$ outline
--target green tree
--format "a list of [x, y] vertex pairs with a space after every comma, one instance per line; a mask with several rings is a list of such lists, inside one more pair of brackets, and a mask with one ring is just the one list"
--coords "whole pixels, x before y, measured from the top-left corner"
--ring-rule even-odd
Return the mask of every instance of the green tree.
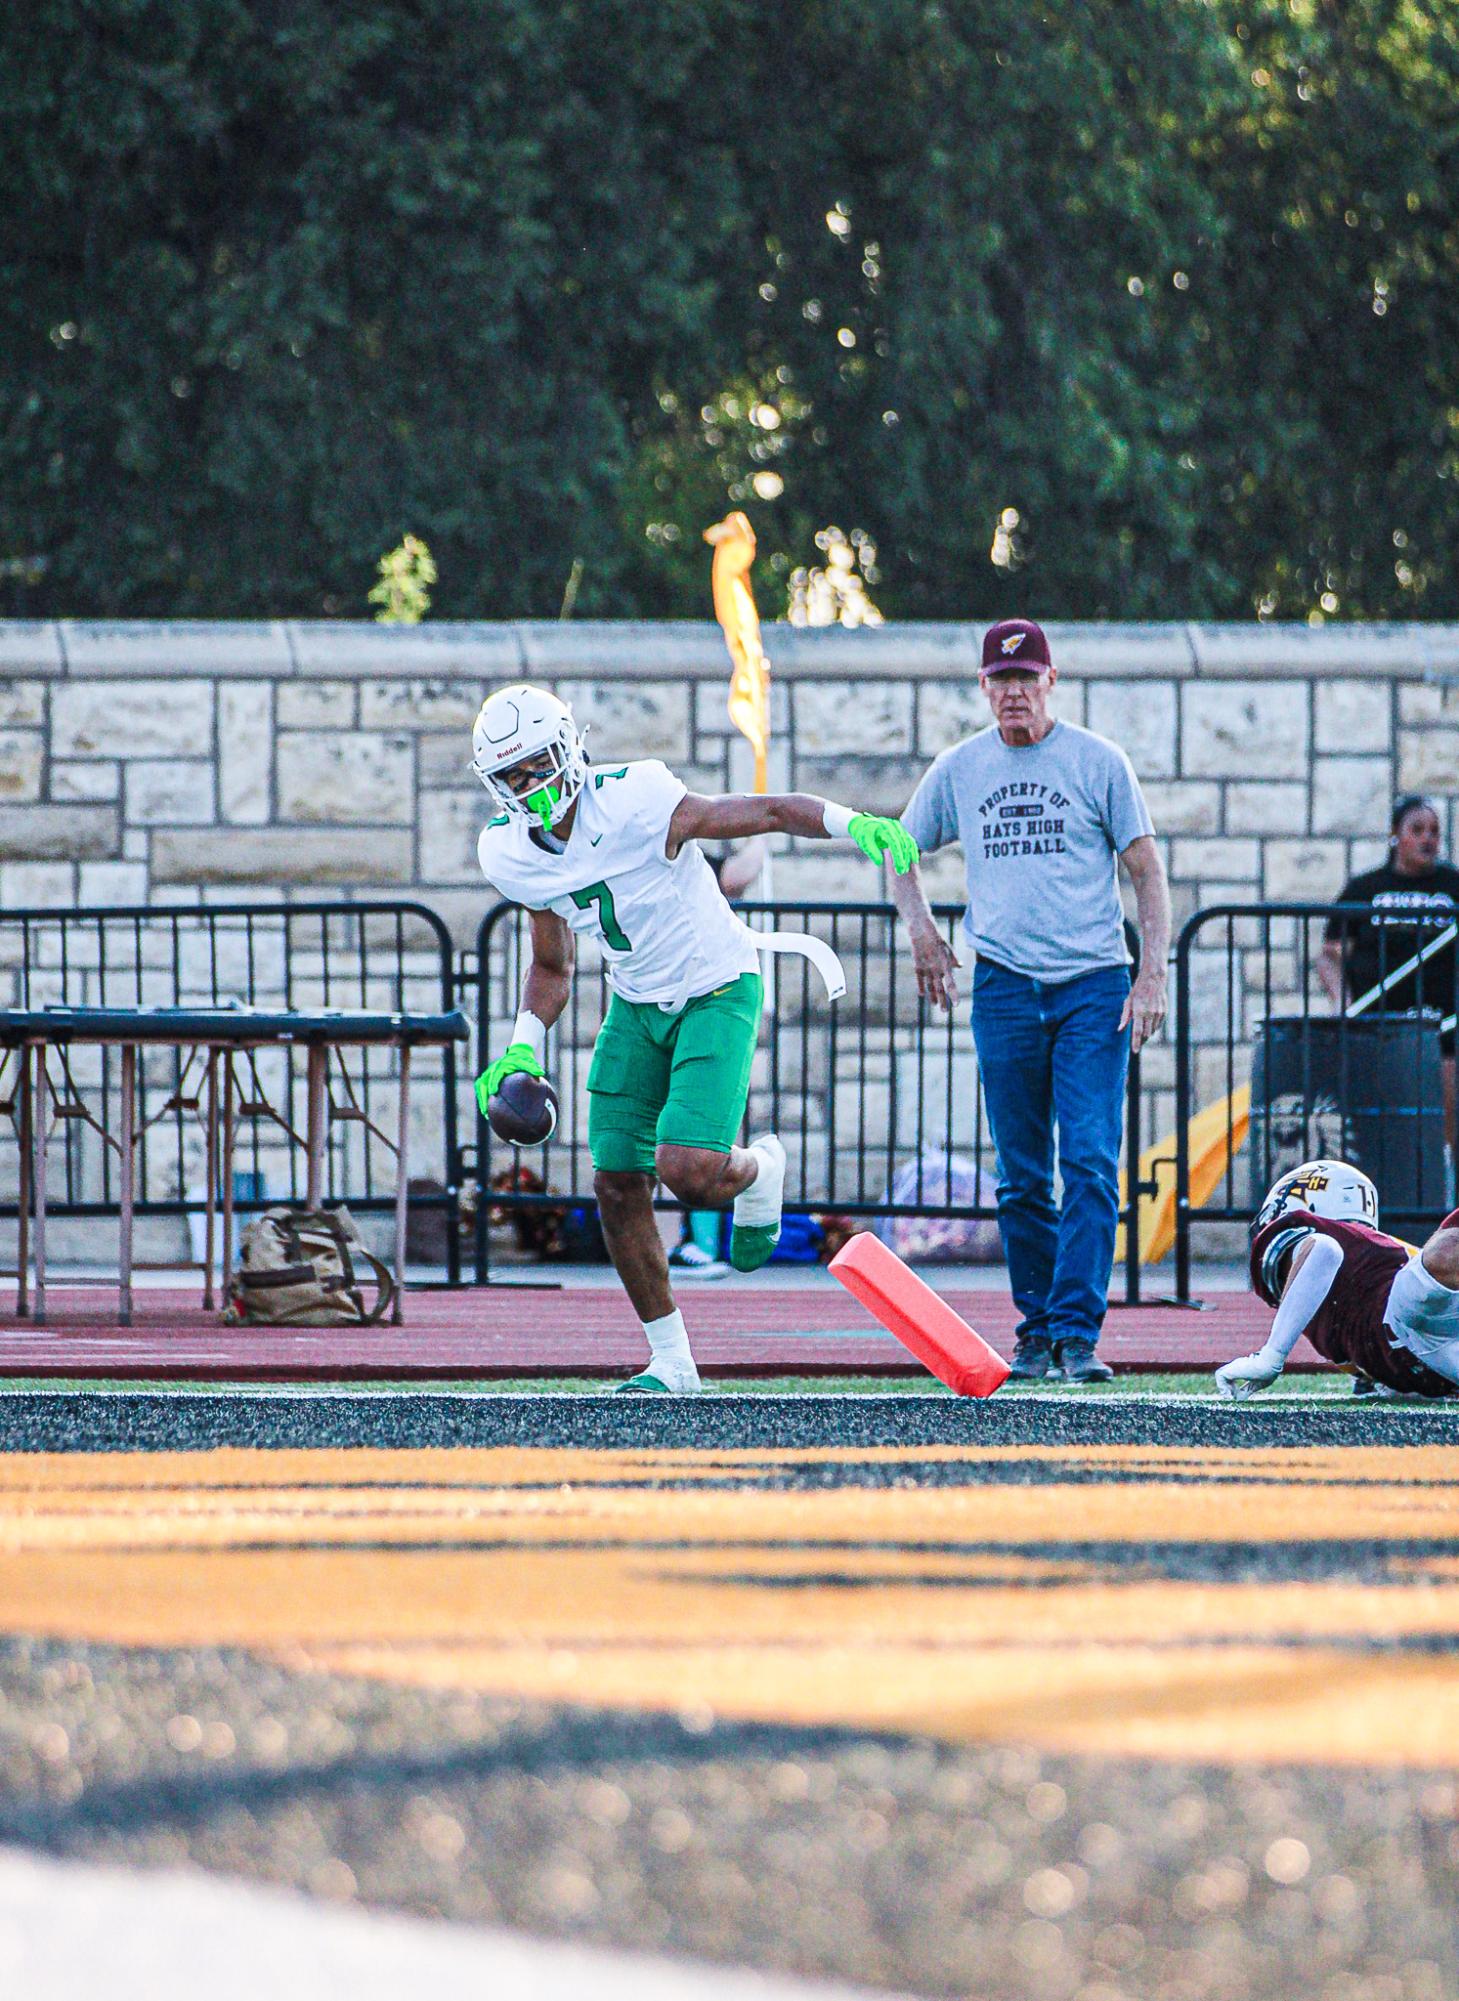
[[[829, 519], [859, 526], [876, 542], [888, 615], [972, 617], [1035, 606], [1050, 616], [1149, 615], [1164, 606], [1201, 610], [1239, 586], [1198, 544], [1205, 498], [1188, 450], [1208, 392], [1192, 301], [1169, 280], [1219, 244], [1226, 222], [1209, 189], [1204, 150], [1243, 102], [1235, 46], [1206, 6], [1134, 0], [1028, 8], [1011, 0], [937, 6], [916, 0], [795, 9], [770, 36], [740, 13], [731, 65], [752, 103], [753, 154], [739, 147], [742, 220], [720, 296], [751, 304], [735, 373], [659, 383], [658, 409], [639, 418], [640, 460], [626, 503], [649, 527], [645, 566], [664, 580], [663, 602], [686, 606], [694, 527], [728, 497], [753, 508], [757, 470], [771, 468], [785, 485], [754, 517], [766, 562], [784, 573], [810, 559], [814, 532]], [[993, 561], [1000, 519], [1014, 508], [1023, 531], [1002, 565]], [[766, 404], [780, 419], [768, 435], [759, 425]]]
[[37, 0], [0, 24], [0, 593], [8, 609], [76, 614], [299, 615], [359, 612], [380, 551], [418, 532], [440, 561], [439, 616], [557, 615], [708, 614], [702, 527], [735, 504], [753, 512], [765, 568], [787, 583], [829, 521], [872, 542], [888, 617], [978, 617], [1019, 609], [1051, 617], [1459, 615], [1454, 408], [1459, 13], [1440, 0], [816, 0], [790, 10], [757, 0], [550, 0]]
[[1241, 58], [1242, 107], [1207, 147], [1212, 186], [1229, 225], [1203, 282], [1212, 390], [1197, 451], [1212, 488], [1201, 541], [1235, 581], [1233, 610], [1279, 616], [1454, 617], [1459, 610], [1459, 469], [1454, 356], [1459, 350], [1459, 156], [1452, 141], [1459, 110], [1459, 13], [1445, 0], [1249, 0], [1226, 11]]
[[624, 557], [615, 503], [633, 397], [706, 343], [708, 246], [731, 224], [717, 184], [679, 144], [672, 117], [709, 34], [699, 8], [669, 0], [647, 13], [624, 4], [550, 7], [521, 0], [374, 0], [344, 11], [316, 0], [45, 0], [6, 14], [0, 38], [0, 162], [11, 197], [1, 218], [0, 554], [43, 552], [48, 567], [31, 609], [208, 615], [347, 612], [359, 606], [377, 554], [411, 526], [427, 537], [441, 566], [440, 614], [523, 613], [558, 604], [573, 553], [585, 557], [584, 609], [609, 609]]

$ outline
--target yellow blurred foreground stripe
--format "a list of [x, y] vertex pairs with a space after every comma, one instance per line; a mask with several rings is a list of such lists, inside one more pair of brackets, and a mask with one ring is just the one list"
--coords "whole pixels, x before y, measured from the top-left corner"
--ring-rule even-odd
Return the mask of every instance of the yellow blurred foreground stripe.
[[1209, 1759], [1331, 1761], [1459, 1767], [1459, 1447], [1229, 1450], [1140, 1447], [880, 1449], [765, 1452], [455, 1450], [16, 1455], [0, 1462], [0, 1631], [155, 1647], [222, 1645], [260, 1649], [300, 1666], [550, 1701], [923, 1733], [960, 1741], [1016, 1740], [1051, 1749]]

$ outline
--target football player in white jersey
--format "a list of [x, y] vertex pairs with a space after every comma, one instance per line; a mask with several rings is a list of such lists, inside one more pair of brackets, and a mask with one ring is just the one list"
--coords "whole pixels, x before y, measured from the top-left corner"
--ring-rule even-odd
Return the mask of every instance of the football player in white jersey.
[[512, 1071], [542, 1077], [546, 1035], [566, 1006], [574, 967], [574, 932], [597, 937], [612, 994], [589, 1070], [589, 1141], [604, 1239], [649, 1343], [650, 1365], [624, 1389], [685, 1394], [701, 1387], [651, 1206], [656, 1179], [694, 1210], [733, 1207], [731, 1262], [745, 1272], [765, 1263], [779, 1238], [785, 1151], [773, 1133], [738, 1146], [763, 999], [759, 954], [768, 944], [732, 912], [696, 842], [779, 832], [817, 838], [850, 837], [870, 860], [906, 872], [917, 860], [916, 845], [897, 820], [848, 810], [809, 794], [696, 796], [657, 759], [590, 766], [570, 709], [547, 691], [518, 684], [496, 692], [484, 703], [473, 732], [473, 767], [500, 809], [479, 837], [479, 857], [485, 877], [530, 912], [532, 955], [510, 1044], [476, 1082], [481, 1107]]

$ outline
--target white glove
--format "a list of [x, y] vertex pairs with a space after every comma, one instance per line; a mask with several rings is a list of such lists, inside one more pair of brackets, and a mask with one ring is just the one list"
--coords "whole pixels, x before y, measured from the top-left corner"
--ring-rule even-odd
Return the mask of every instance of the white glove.
[[1273, 1358], [1265, 1350], [1236, 1358], [1215, 1372], [1215, 1383], [1222, 1398], [1244, 1400], [1254, 1391], [1268, 1387], [1281, 1375], [1283, 1365], [1280, 1358]]

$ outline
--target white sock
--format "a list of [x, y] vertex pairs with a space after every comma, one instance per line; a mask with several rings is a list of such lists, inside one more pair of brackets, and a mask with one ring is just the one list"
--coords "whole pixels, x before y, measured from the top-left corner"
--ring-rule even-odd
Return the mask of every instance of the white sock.
[[758, 1168], [756, 1179], [736, 1197], [733, 1207], [734, 1222], [746, 1227], [769, 1227], [777, 1222], [781, 1213], [785, 1173], [785, 1156], [783, 1148], [775, 1134], [762, 1134], [750, 1143], [748, 1150], [756, 1159]]
[[651, 1352], [652, 1370], [671, 1389], [679, 1390], [698, 1386], [699, 1378], [690, 1347], [682, 1312], [676, 1309], [659, 1319], [641, 1324]]

